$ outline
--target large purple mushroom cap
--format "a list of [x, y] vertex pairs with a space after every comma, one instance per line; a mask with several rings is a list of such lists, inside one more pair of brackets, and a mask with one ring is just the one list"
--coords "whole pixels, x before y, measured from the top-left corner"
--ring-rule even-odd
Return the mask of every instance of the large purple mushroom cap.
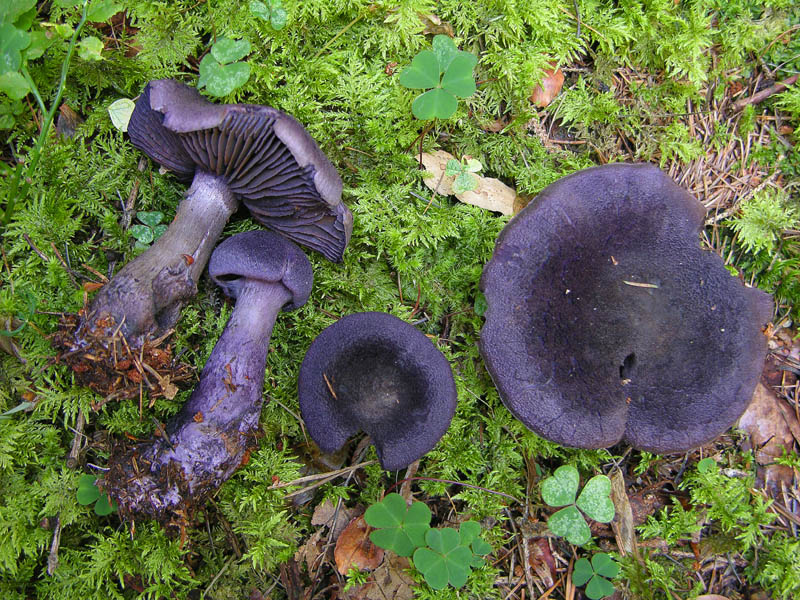
[[506, 407], [530, 429], [548, 439], [567, 446], [602, 448], [624, 441], [639, 449], [660, 453], [682, 452], [710, 441], [730, 427], [747, 407], [763, 366], [767, 342], [762, 330], [771, 318], [773, 304], [768, 294], [746, 287], [726, 270], [720, 256], [700, 248], [698, 236], [705, 214], [703, 206], [654, 165], [616, 164], [586, 169], [551, 184], [503, 229], [480, 283], [488, 304], [480, 341], [481, 355]]
[[221, 105], [210, 103], [195, 89], [173, 80], [166, 79], [149, 82], [136, 105], [128, 129], [132, 143], [182, 180], [191, 180], [197, 170], [223, 178], [231, 192], [246, 205], [256, 220], [297, 242], [319, 252], [332, 261], [340, 262], [352, 230], [352, 215], [341, 200], [342, 182], [336, 170], [302, 125], [289, 115], [271, 107], [245, 104]]
[[301, 412], [309, 434], [324, 452], [333, 452], [339, 449], [349, 437], [359, 430], [365, 431], [371, 438], [383, 467], [390, 471], [406, 467], [432, 449], [448, 428], [455, 411], [457, 394], [450, 365], [444, 356], [425, 335], [409, 324], [387, 313], [367, 312], [347, 315], [321, 332], [311, 345], [300, 368], [298, 390]]

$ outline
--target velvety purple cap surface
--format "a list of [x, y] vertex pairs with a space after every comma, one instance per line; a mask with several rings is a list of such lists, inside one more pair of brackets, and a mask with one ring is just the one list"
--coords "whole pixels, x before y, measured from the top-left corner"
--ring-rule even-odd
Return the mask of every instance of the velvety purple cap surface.
[[488, 304], [480, 341], [480, 351], [502, 399], [511, 412], [535, 433], [564, 445], [591, 448], [607, 447], [623, 440], [637, 448], [658, 453], [681, 452], [710, 441], [731, 426], [747, 407], [763, 366], [767, 342], [762, 330], [772, 317], [772, 300], [766, 293], [746, 287], [726, 270], [718, 255], [701, 249], [698, 237], [705, 213], [703, 206], [655, 166], [644, 164], [616, 164], [582, 170], [549, 186], [503, 229], [480, 281]]
[[131, 117], [128, 132], [134, 145], [184, 180], [190, 179], [196, 168], [223, 177], [232, 191], [240, 198], [259, 222], [321, 253], [330, 260], [340, 261], [352, 230], [352, 214], [341, 201], [342, 183], [337, 171], [302, 125], [289, 115], [270, 107], [254, 105], [219, 105], [208, 102], [195, 89], [173, 80], [153, 80], [146, 86]]
[[333, 452], [339, 449], [350, 436], [362, 429], [371, 437], [382, 465], [386, 470], [397, 470], [406, 467], [432, 449], [448, 428], [456, 408], [457, 394], [450, 365], [444, 356], [425, 335], [409, 324], [387, 313], [369, 312], [348, 315], [323, 330], [310, 346], [301, 366], [298, 382], [299, 403], [307, 431], [324, 452]]
[[240, 290], [246, 279], [252, 279], [270, 283], [282, 283], [293, 295], [291, 302], [284, 306], [284, 310], [292, 310], [305, 304], [310, 294], [313, 283], [313, 273], [311, 265], [305, 254], [293, 243], [282, 236], [272, 232], [262, 230], [241, 233], [229, 237], [215, 248], [208, 265], [209, 274], [213, 281], [222, 288], [226, 295], [237, 299]]

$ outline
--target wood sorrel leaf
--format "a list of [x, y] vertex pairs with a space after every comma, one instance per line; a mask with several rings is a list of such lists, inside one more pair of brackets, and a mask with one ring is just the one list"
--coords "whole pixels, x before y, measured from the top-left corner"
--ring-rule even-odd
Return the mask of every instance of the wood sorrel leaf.
[[576, 507], [573, 505], [560, 510], [549, 517], [548, 522], [548, 528], [556, 535], [563, 537], [572, 544], [577, 545], [581, 545], [587, 542], [591, 539], [591, 532], [587, 523]]
[[576, 503], [578, 507], [588, 516], [597, 522], [608, 523], [613, 519], [615, 514], [615, 507], [610, 497], [611, 489], [611, 484], [609, 478], [604, 475], [597, 475], [589, 480], [584, 487], [579, 496]]
[[403, 70], [398, 79], [399, 83], [405, 87], [411, 89], [425, 89], [437, 87], [440, 81], [438, 61], [436, 56], [431, 50], [423, 50], [413, 58], [412, 63]]
[[542, 481], [541, 488], [541, 492], [544, 502], [551, 506], [556, 507], [563, 506], [574, 503], [579, 485], [579, 475], [577, 469], [570, 465], [565, 465], [556, 469], [553, 475]]
[[412, 113], [418, 118], [424, 120], [435, 118], [441, 118], [445, 119], [450, 117], [455, 113], [458, 103], [457, 99], [450, 93], [440, 88], [435, 88], [422, 94], [416, 98], [412, 104]]

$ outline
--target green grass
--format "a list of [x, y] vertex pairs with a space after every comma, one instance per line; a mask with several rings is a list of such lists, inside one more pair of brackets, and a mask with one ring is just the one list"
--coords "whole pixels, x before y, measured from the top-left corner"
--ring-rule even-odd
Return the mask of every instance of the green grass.
[[[35, 396], [36, 408], [0, 421], [0, 593], [5, 598], [181, 598], [212, 585], [207, 598], [243, 598], [254, 588], [265, 591], [310, 532], [310, 506], [294, 507], [269, 486], [298, 477], [309, 458], [297, 414], [296, 379], [300, 361], [313, 338], [337, 316], [359, 311], [386, 311], [419, 324], [453, 364], [459, 396], [457, 414], [441, 443], [423, 460], [420, 476], [461, 481], [525, 499], [531, 463], [543, 478], [561, 464], [575, 464], [586, 478], [612, 463], [625, 449], [591, 451], [563, 448], [530, 434], [502, 405], [476, 350], [482, 320], [475, 311], [480, 273], [507, 218], [441, 197], [431, 198], [411, 150], [424, 124], [411, 115], [412, 93], [386, 71], [390, 62], [402, 67], [431, 42], [418, 15], [434, 13], [452, 26], [459, 49], [478, 55], [478, 91], [450, 119], [435, 122], [422, 146], [478, 158], [486, 176], [497, 177], [530, 197], [563, 175], [596, 164], [616, 147], [621, 132], [636, 145], [627, 158], [680, 166], [706, 150], [691, 135], [684, 112], [709, 110], [707, 90], [717, 93], [763, 64], [782, 79], [800, 67], [800, 34], [773, 41], [800, 21], [800, 10], [788, 0], [767, 3], [580, 0], [580, 36], [573, 1], [424, 1], [311, 0], [285, 4], [288, 25], [278, 31], [250, 13], [245, 1], [129, 1], [126, 27], [89, 24], [85, 33], [104, 39], [103, 62], [72, 59], [63, 101], [87, 119], [72, 140], [50, 135], [30, 184], [2, 238], [0, 319], [19, 315], [27, 326], [13, 338], [26, 362], [0, 352], [0, 414], [23, 402], [23, 393]], [[149, 78], [174, 77], [195, 85], [199, 60], [217, 37], [248, 38], [251, 77], [225, 101], [268, 104], [292, 114], [307, 127], [345, 179], [344, 199], [355, 215], [353, 237], [341, 266], [312, 255], [316, 286], [306, 307], [281, 315], [273, 333], [265, 383], [264, 438], [246, 466], [224, 485], [184, 547], [152, 524], [137, 522], [134, 538], [115, 516], [101, 518], [75, 501], [80, 472], [65, 466], [79, 412], [87, 419], [82, 462], [103, 466], [108, 456], [107, 435], [149, 436], [154, 418], [163, 421], [176, 412], [191, 390], [183, 389], [173, 401], [159, 400], [140, 417], [136, 401], [111, 403], [92, 413], [93, 393], [74, 386], [66, 366], [55, 363], [47, 336], [55, 330], [59, 311], [78, 311], [85, 299], [80, 284], [97, 278], [86, 267], [106, 274], [117, 255], [132, 259], [134, 238], [119, 225], [120, 205], [139, 181], [136, 210], [159, 210], [169, 222], [186, 188], [143, 158], [111, 123], [105, 108], [120, 97], [135, 98]], [[784, 312], [800, 318], [800, 250], [795, 233], [800, 154], [774, 135], [752, 152], [752, 159], [781, 177], [781, 192], [757, 195], [718, 226], [720, 244], [733, 268], [778, 298]], [[797, 539], [764, 528], [764, 506], [741, 490], [740, 481], [686, 479], [691, 508], [668, 507], [641, 531], [679, 543], [690, 536], [705, 505], [713, 534], [732, 539], [731, 551], [758, 557], [747, 570], [750, 579], [781, 598], [797, 594]], [[184, 309], [175, 336], [177, 352], [200, 370], [231, 312], [218, 291], [204, 279], [197, 297]], [[449, 496], [464, 516], [499, 520], [492, 538], [498, 546], [508, 531], [502, 496], [426, 480], [417, 486], [433, 503]], [[643, 589], [653, 598], [687, 594], [693, 585], [671, 561], [649, 555], [643, 563], [623, 562], [632, 590]], [[732, 121], [718, 123], [720, 143], [746, 135], [758, 115], [782, 111], [784, 123], [800, 128], [800, 101], [796, 87], [755, 107], [737, 127]], [[33, 106], [26, 103], [10, 129], [1, 131], [5, 165], [29, 158], [38, 132]], [[377, 468], [368, 468], [364, 481], [322, 486], [321, 494], [371, 504], [392, 482]], [[551, 61], [570, 69], [564, 93], [539, 115], [526, 99]], [[56, 44], [29, 66], [46, 104], [55, 96], [66, 45]], [[478, 569], [458, 597], [498, 598], [493, 569]], [[534, 125], [549, 127], [552, 119], [581, 145], [545, 146]], [[61, 525], [59, 565], [52, 577], [45, 573], [53, 532], [40, 523], [46, 518]], [[77, 25], [79, 11], [55, 4], [37, 20]], [[620, 68], [643, 74], [623, 91], [612, 86]], [[257, 227], [249, 218], [229, 222], [224, 235]], [[419, 588], [419, 598], [455, 598], [457, 593]], [[504, 131], [490, 134], [483, 127], [502, 116], [510, 120]], [[655, 473], [659, 458], [644, 456], [643, 473]], [[736, 496], [741, 514], [725, 514], [726, 502]], [[0, 180], [0, 198], [7, 194], [10, 176]]]

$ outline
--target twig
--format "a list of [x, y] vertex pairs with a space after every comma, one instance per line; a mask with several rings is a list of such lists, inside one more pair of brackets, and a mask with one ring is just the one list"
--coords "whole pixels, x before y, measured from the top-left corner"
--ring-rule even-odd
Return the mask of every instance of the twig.
[[403, 483], [409, 479], [416, 480], [431, 481], [456, 485], [473, 489], [504, 497], [514, 501], [515, 502], [521, 504], [522, 502], [514, 496], [479, 486], [462, 482], [452, 480], [419, 476], [417, 477], [405, 478], [397, 481], [386, 491], [388, 492], [399, 484]]
[[47, 562], [47, 574], [51, 576], [53, 575], [58, 565], [58, 552], [60, 545], [60, 540], [62, 529], [60, 518], [60, 516], [56, 516], [56, 521], [53, 534], [53, 538], [51, 544]]
[[747, 98], [742, 99], [735, 102], [732, 107], [734, 111], [739, 111], [745, 108], [746, 106], [759, 103], [773, 95], [782, 91], [795, 83], [800, 75], [796, 74], [780, 82], [776, 83], [771, 86], [760, 91]]
[[301, 477], [290, 482], [275, 484], [267, 488], [268, 490], [272, 490], [295, 486], [305, 483], [325, 479], [330, 479], [338, 476], [376, 463], [378, 461], [370, 460], [355, 465], [332, 471]]

